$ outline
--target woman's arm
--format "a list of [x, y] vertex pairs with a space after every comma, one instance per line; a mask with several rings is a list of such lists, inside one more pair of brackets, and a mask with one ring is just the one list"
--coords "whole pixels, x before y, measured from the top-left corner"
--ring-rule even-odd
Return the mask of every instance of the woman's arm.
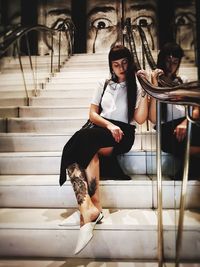
[[[141, 124], [145, 122], [147, 120], [148, 116], [148, 97], [144, 89], [140, 97], [140, 101], [138, 106], [135, 110], [133, 119], [138, 123]], [[137, 76], [139, 73], [140, 77], [141, 75], [146, 79], [148, 79], [148, 73], [144, 70], [140, 70], [137, 72]]]
[[[151, 97], [150, 99], [149, 112], [148, 117], [151, 122], [155, 124], [156, 122], [156, 99]], [[158, 76], [164, 73], [163, 72], [161, 69], [154, 69], [156, 70], [152, 71], [151, 78], [151, 83], [156, 86], [158, 86]]]
[[122, 138], [124, 133], [123, 132], [120, 128], [109, 121], [105, 119], [99, 115], [99, 106], [92, 104], [91, 104], [89, 113], [89, 117], [92, 122], [97, 125], [104, 128], [108, 129], [111, 133], [116, 142], [120, 142]]
[[141, 124], [145, 122], [148, 116], [148, 98], [146, 93], [144, 96], [142, 96], [140, 101], [139, 104], [138, 108], [135, 109], [134, 115], [134, 119], [137, 123]]

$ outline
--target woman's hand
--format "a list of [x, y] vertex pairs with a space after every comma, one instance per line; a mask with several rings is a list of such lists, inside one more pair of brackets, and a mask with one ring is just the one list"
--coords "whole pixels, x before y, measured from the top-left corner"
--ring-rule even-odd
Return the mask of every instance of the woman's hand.
[[113, 124], [109, 124], [107, 127], [107, 128], [111, 133], [116, 142], [119, 143], [121, 140], [124, 134], [122, 130], [120, 129], [121, 128]]
[[187, 127], [187, 120], [185, 120], [178, 125], [177, 126], [174, 131], [174, 135], [175, 134], [177, 139], [179, 142], [184, 141], [182, 140], [186, 137]]
[[162, 69], [156, 69], [152, 71], [151, 76], [151, 80], [152, 84], [157, 85], [158, 85], [158, 77], [163, 74], [164, 74], [164, 73]]
[[148, 75], [147, 71], [146, 71], [142, 69], [140, 70], [138, 70], [136, 74], [138, 76], [140, 76], [148, 80]]

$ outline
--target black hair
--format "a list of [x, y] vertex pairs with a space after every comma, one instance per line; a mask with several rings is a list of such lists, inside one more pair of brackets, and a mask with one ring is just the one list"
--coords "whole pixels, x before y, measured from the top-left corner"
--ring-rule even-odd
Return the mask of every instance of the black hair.
[[133, 118], [136, 103], [137, 91], [136, 78], [134, 74], [136, 70], [132, 55], [128, 48], [122, 45], [116, 45], [111, 48], [108, 56], [110, 73], [112, 78], [111, 77], [111, 81], [118, 82], [118, 78], [117, 76], [113, 76], [112, 61], [117, 60], [122, 58], [126, 58], [128, 61], [128, 67], [126, 73], [126, 78], [127, 94], [128, 114], [128, 122], [130, 122]]
[[[157, 67], [163, 70], [165, 75], [167, 74], [166, 64], [166, 60], [168, 56], [172, 56], [179, 59], [179, 64], [177, 65], [177, 69], [178, 71], [183, 55], [184, 57], [184, 53], [182, 49], [177, 43], [169, 42], [167, 43], [166, 43], [160, 51], [158, 55], [157, 63]], [[161, 117], [164, 122], [166, 121], [167, 117], [167, 104], [165, 103], [161, 103]], [[177, 84], [182, 83], [182, 79], [179, 77], [178, 77], [176, 73], [174, 73], [171, 78], [172, 78], [172, 80], [177, 82]]]
[[[167, 70], [166, 69], [166, 59], [168, 56], [172, 56], [179, 59], [179, 63], [177, 67], [177, 71], [178, 70], [181, 62], [181, 60], [184, 55], [183, 49], [177, 43], [169, 42], [170, 43], [166, 43], [160, 51], [158, 55], [157, 63], [157, 67], [163, 70], [166, 75]], [[176, 78], [176, 74], [174, 74], [174, 79]]]

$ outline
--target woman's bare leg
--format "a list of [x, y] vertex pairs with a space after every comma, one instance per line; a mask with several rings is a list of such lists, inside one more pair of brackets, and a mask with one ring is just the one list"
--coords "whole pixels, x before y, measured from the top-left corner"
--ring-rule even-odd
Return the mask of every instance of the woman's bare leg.
[[[96, 219], [98, 215], [102, 210], [102, 206], [100, 201], [99, 182], [100, 173], [99, 169], [99, 157], [96, 153], [90, 162], [86, 170], [82, 169], [77, 163], [71, 165], [67, 168], [70, 179], [75, 193], [80, 212], [80, 224], [81, 226]], [[104, 155], [109, 155], [112, 153], [113, 147], [105, 148], [100, 149], [98, 153]]]
[[88, 183], [88, 191], [91, 198], [92, 203], [93, 203], [101, 213], [102, 210], [102, 205], [100, 199], [100, 186], [99, 188], [100, 173], [99, 154], [106, 156], [110, 155], [111, 154], [113, 149], [112, 147], [107, 147], [109, 148], [103, 148], [98, 151], [98, 155], [97, 153], [90, 162], [86, 170], [86, 174]]
[[88, 188], [85, 170], [80, 168], [79, 164], [74, 163], [67, 168], [70, 179], [75, 193], [80, 212], [82, 216], [82, 221], [81, 223], [82, 225], [92, 221], [96, 219], [99, 213], [99, 211], [92, 202], [90, 196], [88, 192]]
[[86, 174], [88, 183], [88, 192], [91, 198], [92, 203], [94, 204], [97, 209], [101, 212], [102, 211], [102, 207], [100, 202], [100, 198], [99, 181], [100, 174], [99, 167], [99, 158], [98, 154], [95, 154], [95, 155], [93, 158], [90, 162], [86, 170]]

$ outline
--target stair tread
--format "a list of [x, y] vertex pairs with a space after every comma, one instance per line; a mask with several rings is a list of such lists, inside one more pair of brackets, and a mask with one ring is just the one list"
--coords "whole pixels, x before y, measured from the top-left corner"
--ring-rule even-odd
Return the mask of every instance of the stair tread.
[[[32, 152], [26, 151], [28, 152], [0, 152], [0, 157], [23, 157], [23, 156], [27, 157], [31, 156], [29, 157], [46, 156], [61, 156], [62, 151], [30, 151]], [[130, 155], [132, 154], [137, 155], [146, 154], [146, 151], [140, 150], [130, 150], [130, 151], [125, 154], [128, 155], [126, 154]]]
[[[0, 175], [0, 185], [3, 186], [21, 186], [32, 185], [36, 186], [41, 185], [54, 185], [58, 186], [59, 175], [53, 175], [47, 174], [49, 175]], [[105, 186], [105, 185], [110, 186], [114, 185], [123, 186], [134, 186], [138, 184], [140, 185], [144, 185], [151, 184], [151, 180], [150, 180], [149, 176], [145, 175], [130, 175], [132, 179], [133, 180], [125, 180], [127, 181], [119, 180], [102, 180], [100, 181], [100, 185]], [[71, 186], [71, 182], [67, 180], [64, 186]]]
[[[79, 229], [79, 223], [77, 219], [77, 209], [63, 209], [27, 208], [0, 208], [0, 228], [3, 229], [58, 229], [66, 229], [75, 230]], [[104, 217], [101, 224], [96, 225], [95, 231], [96, 230], [157, 230], [157, 211], [149, 209], [103, 209]], [[186, 210], [184, 218], [184, 230], [199, 230], [200, 222], [200, 212], [193, 210]], [[175, 220], [178, 221], [178, 210], [174, 211], [175, 210], [163, 210], [163, 224], [165, 230], [177, 230], [174, 226]]]
[[[131, 260], [126, 260], [120, 259], [122, 260], [113, 259], [109, 260], [109, 259], [96, 260], [92, 259], [79, 258], [75, 259], [71, 258], [61, 259], [55, 259], [47, 258], [40, 260], [42, 259], [33, 258], [25, 259], [18, 257], [20, 258], [10, 259], [4, 259], [0, 260], [0, 267], [19, 267], [17, 266], [24, 267], [50, 267], [48, 266], [55, 267], [70, 267], [74, 266], [79, 267], [130, 267], [158, 267], [158, 262], [151, 261]], [[199, 263], [193, 263], [189, 262], [191, 263], [181, 263], [180, 262], [179, 267], [199, 267]], [[174, 263], [166, 263], [166, 261], [164, 267], [174, 267]]]
[[[52, 174], [42, 175], [36, 174], [38, 175], [32, 174], [27, 175], [21, 174], [23, 175], [0, 175], [0, 186], [22, 186], [31, 185], [35, 186], [42, 185], [53, 185], [58, 186], [59, 175], [57, 174]], [[108, 180], [100, 180], [100, 186], [129, 186], [144, 185], [148, 185], [153, 183], [156, 184], [156, 176], [154, 175], [138, 174], [131, 174], [133, 175], [128, 175], [133, 179], [131, 180], [115, 180], [111, 178]], [[163, 185], [167, 186], [171, 186], [180, 185], [182, 181], [176, 181], [172, 180], [165, 176], [164, 176], [162, 181]], [[200, 186], [200, 181], [196, 180], [189, 180], [187, 185], [191, 185]], [[71, 186], [71, 182], [70, 181], [66, 181], [64, 185], [65, 186]]]

